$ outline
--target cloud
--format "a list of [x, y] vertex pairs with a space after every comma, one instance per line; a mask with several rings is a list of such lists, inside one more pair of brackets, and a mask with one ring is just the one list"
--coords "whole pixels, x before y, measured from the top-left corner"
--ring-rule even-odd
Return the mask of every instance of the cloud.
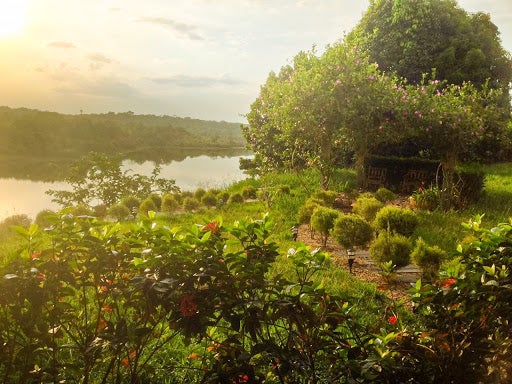
[[108, 57], [102, 54], [98, 53], [94, 53], [87, 56], [88, 59], [94, 62], [101, 63], [109, 64], [112, 63], [112, 60]]
[[135, 97], [139, 95], [139, 91], [130, 85], [119, 80], [111, 78], [101, 78], [94, 81], [84, 79], [59, 86], [54, 90], [61, 93], [79, 95], [77, 94], [106, 98], [120, 98]]
[[231, 86], [243, 84], [245, 82], [226, 76], [218, 77], [198, 76], [178, 75], [173, 76], [165, 77], [159, 77], [149, 78], [149, 80], [155, 83], [164, 85], [169, 84], [187, 88], [204, 87], [211, 87], [217, 85], [227, 85]]
[[73, 43], [64, 41], [54, 41], [47, 44], [47, 45], [51, 47], [61, 48], [65, 48], [67, 49], [71, 48], [75, 48], [75, 46]]
[[137, 20], [139, 21], [149, 23], [161, 26], [167, 29], [169, 29], [176, 33], [178, 36], [192, 40], [205, 40], [202, 36], [196, 32], [196, 28], [195, 26], [179, 22], [171, 19], [160, 17], [144, 17]]

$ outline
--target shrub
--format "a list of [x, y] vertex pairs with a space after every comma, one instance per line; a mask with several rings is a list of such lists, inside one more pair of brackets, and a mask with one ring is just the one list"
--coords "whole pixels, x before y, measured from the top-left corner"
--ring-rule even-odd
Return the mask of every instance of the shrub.
[[28, 228], [31, 224], [31, 219], [25, 214], [18, 214], [7, 217], [0, 224], [0, 226], [7, 229], [12, 226], [20, 226], [26, 228]]
[[161, 210], [162, 198], [161, 196], [155, 193], [153, 193], [149, 195], [149, 198], [152, 199], [156, 207], [156, 210]]
[[56, 213], [51, 210], [47, 209], [41, 211], [36, 215], [35, 222], [40, 228], [45, 228], [50, 227], [54, 222], [53, 218], [54, 220], [56, 217]]
[[311, 227], [320, 233], [323, 246], [326, 246], [327, 241], [330, 231], [334, 227], [334, 223], [339, 214], [337, 210], [325, 207], [318, 207], [313, 213], [311, 217]]
[[141, 200], [134, 196], [126, 196], [121, 199], [121, 204], [125, 205], [130, 211], [132, 213], [134, 213], [134, 209], [138, 209], [141, 203]]
[[402, 235], [397, 233], [390, 233], [387, 231], [383, 231], [371, 245], [369, 251], [371, 256], [375, 262], [379, 264], [391, 261], [398, 268], [408, 265], [410, 261], [411, 245], [409, 239]]
[[108, 209], [108, 216], [112, 217], [118, 221], [122, 221], [127, 219], [127, 218], [131, 216], [131, 213], [129, 209], [124, 205], [119, 203], [112, 206]]
[[193, 195], [198, 201], [200, 201], [202, 197], [206, 194], [206, 190], [203, 188], [197, 188]]
[[75, 216], [94, 216], [94, 213], [92, 209], [88, 205], [82, 204], [78, 204], [80, 205], [73, 206], [71, 209], [71, 213]]
[[311, 200], [315, 202], [320, 205], [327, 207], [333, 207], [335, 202], [335, 200], [338, 195], [338, 193], [334, 191], [328, 190], [321, 190], [316, 192], [311, 196]]
[[336, 220], [331, 234], [334, 240], [339, 244], [346, 249], [357, 246], [361, 247], [364, 246], [372, 240], [373, 236], [373, 228], [369, 223], [359, 216], [351, 214], [352, 215], [341, 214]]
[[439, 189], [436, 187], [432, 186], [425, 189], [421, 189], [413, 193], [411, 197], [414, 203], [414, 206], [422, 210], [427, 210], [431, 211], [434, 210], [440, 206], [440, 198]]
[[185, 197], [183, 201], [183, 209], [187, 212], [191, 212], [197, 210], [201, 205], [201, 203], [196, 198], [192, 197]]
[[202, 205], [203, 204], [208, 207], [213, 207], [217, 205], [217, 198], [216, 196], [212, 191], [208, 192], [201, 198]]
[[162, 212], [164, 212], [171, 213], [176, 211], [180, 203], [176, 200], [175, 195], [171, 194], [164, 194], [162, 197], [162, 201], [161, 208]]
[[291, 190], [290, 186], [288, 185], [279, 185], [276, 190], [276, 195], [282, 195], [286, 194], [286, 195], [290, 194]]
[[392, 191], [384, 187], [379, 187], [375, 193], [374, 192], [374, 197], [378, 200], [384, 203], [394, 200], [396, 196]]
[[320, 206], [318, 204], [312, 201], [306, 201], [306, 203], [299, 208], [297, 215], [297, 221], [301, 224], [308, 224], [308, 226], [311, 222], [311, 217], [315, 209], [316, 209]]
[[384, 205], [383, 203], [372, 196], [363, 195], [356, 199], [353, 205], [353, 212], [358, 215], [362, 217], [366, 220], [370, 222], [374, 220], [377, 213]]
[[228, 203], [242, 203], [244, 202], [244, 198], [241, 193], [238, 193], [238, 192], [231, 195], [228, 201]]
[[138, 210], [138, 214], [143, 216], [147, 216], [149, 211], [157, 211], [157, 208], [153, 200], [149, 197], [144, 200], [141, 203]]
[[217, 199], [217, 206], [222, 206], [228, 203], [228, 202], [230, 198], [230, 193], [226, 191], [221, 191], [216, 195]]
[[93, 211], [95, 217], [100, 218], [106, 217], [108, 208], [107, 207], [105, 204], [99, 204], [92, 207], [92, 211]]
[[243, 187], [242, 191], [242, 195], [244, 198], [245, 199], [256, 199], [257, 197], [257, 191], [255, 187], [248, 185], [250, 186], [247, 186]]
[[419, 221], [416, 213], [411, 210], [392, 206], [386, 206], [377, 213], [374, 224], [378, 231], [389, 231], [406, 236], [407, 237], [411, 236], [417, 226]]
[[446, 257], [446, 252], [437, 246], [428, 246], [424, 240], [421, 237], [416, 240], [415, 246], [411, 254], [411, 257], [415, 264], [422, 269], [423, 275], [427, 280], [431, 280], [437, 276], [440, 266], [442, 262]]

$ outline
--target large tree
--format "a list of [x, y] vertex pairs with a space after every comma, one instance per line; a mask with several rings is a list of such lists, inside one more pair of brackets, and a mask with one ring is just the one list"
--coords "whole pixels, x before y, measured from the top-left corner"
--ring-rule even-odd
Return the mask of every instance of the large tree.
[[394, 78], [383, 73], [354, 47], [339, 43], [327, 48], [323, 55], [317, 57], [314, 51], [300, 53], [295, 57], [293, 66], [284, 67], [278, 75], [271, 73], [258, 98], [251, 106], [251, 110], [247, 117], [250, 125], [243, 129], [249, 146], [255, 152], [257, 160], [264, 169], [313, 166], [320, 172], [322, 188], [327, 188], [333, 171], [337, 166], [342, 165], [348, 151], [355, 154], [358, 171], [361, 177], [366, 157], [374, 146], [384, 141], [395, 140], [403, 135], [403, 130], [396, 129], [402, 115], [395, 110], [400, 95], [398, 81]]
[[371, 0], [369, 8], [357, 26], [347, 37], [347, 41], [362, 48], [368, 53], [371, 60], [379, 63], [381, 69], [407, 79], [409, 83], [420, 84], [424, 74], [436, 73], [434, 77], [449, 84], [461, 85], [469, 81], [479, 89], [485, 87], [502, 91], [496, 102], [503, 112], [494, 115], [492, 120], [486, 122], [486, 138], [462, 155], [466, 158], [475, 161], [504, 160], [511, 149], [501, 137], [510, 133], [505, 124], [510, 118], [510, 100], [509, 87], [512, 80], [512, 62], [510, 54], [502, 47], [499, 30], [492, 22], [489, 15], [481, 12], [470, 14], [458, 6], [455, 0]]
[[491, 21], [490, 16], [484, 13], [469, 14], [457, 5], [455, 0], [371, 0], [370, 5], [360, 22], [347, 37], [348, 42], [361, 45], [368, 53], [371, 60], [377, 62], [384, 71], [392, 71], [416, 84], [421, 82], [424, 74], [436, 69], [439, 78], [451, 84], [461, 85], [468, 81], [478, 86], [482, 86], [490, 80], [489, 85], [493, 88], [508, 88], [512, 77], [512, 68], [510, 54], [502, 47], [498, 29]]

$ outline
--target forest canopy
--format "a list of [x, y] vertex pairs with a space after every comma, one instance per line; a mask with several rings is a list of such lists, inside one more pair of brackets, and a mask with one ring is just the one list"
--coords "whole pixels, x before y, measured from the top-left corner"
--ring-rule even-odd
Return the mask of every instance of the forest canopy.
[[171, 116], [137, 115], [132, 112], [117, 113], [68, 115], [59, 113], [20, 108], [0, 107], [0, 152], [4, 155], [54, 157], [63, 156], [75, 158], [82, 156], [92, 151], [110, 154], [122, 153], [126, 155], [149, 151], [162, 153], [185, 148], [197, 149], [242, 147], [244, 143], [238, 123], [209, 121]]

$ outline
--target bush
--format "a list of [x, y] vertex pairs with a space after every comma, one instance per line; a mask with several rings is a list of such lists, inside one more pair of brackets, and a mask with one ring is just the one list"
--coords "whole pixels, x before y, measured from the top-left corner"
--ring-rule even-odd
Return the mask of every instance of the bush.
[[206, 190], [203, 188], [197, 188], [193, 195], [194, 199], [195, 197], [199, 202], [206, 193]]
[[202, 205], [203, 204], [208, 207], [213, 207], [217, 205], [217, 198], [216, 196], [212, 191], [208, 192], [201, 198]]
[[124, 205], [119, 203], [112, 206], [108, 209], [108, 216], [112, 217], [118, 221], [122, 221], [127, 219], [127, 218], [131, 216], [131, 213], [129, 209]]
[[230, 198], [230, 193], [226, 191], [222, 191], [218, 193], [216, 197], [217, 197], [217, 205], [220, 206], [227, 204]]
[[185, 197], [183, 201], [183, 209], [187, 212], [191, 212], [197, 210], [201, 205], [201, 204], [196, 198], [192, 197]]
[[483, 194], [485, 178], [485, 174], [480, 170], [467, 170], [463, 171], [458, 171], [456, 174], [457, 183], [458, 199], [458, 208], [462, 208], [467, 206], [472, 203], [476, 202]]
[[134, 196], [127, 196], [121, 199], [121, 204], [125, 205], [130, 211], [133, 215], [134, 213], [134, 208], [136, 211], [139, 207], [141, 203], [141, 200]]
[[384, 205], [383, 203], [372, 196], [367, 196], [366, 194], [357, 198], [353, 205], [353, 212], [358, 215], [362, 217], [369, 222], [371, 222], [374, 220], [377, 213]]
[[375, 198], [381, 202], [384, 203], [394, 200], [396, 196], [392, 191], [384, 187], [379, 187], [375, 193], [374, 194]]
[[312, 228], [320, 233], [323, 246], [326, 246], [327, 241], [330, 231], [334, 227], [334, 223], [338, 216], [339, 212], [333, 209], [325, 207], [318, 207], [313, 213], [311, 217], [311, 224]]
[[1, 226], [5, 228], [8, 228], [12, 226], [20, 226], [26, 228], [28, 228], [31, 224], [31, 219], [25, 214], [18, 214], [7, 217], [0, 223], [0, 227]]
[[157, 208], [153, 200], [149, 197], [144, 200], [141, 203], [138, 210], [138, 214], [144, 216], [148, 216], [148, 212], [151, 211], [157, 211]]
[[40, 228], [46, 228], [51, 226], [54, 222], [55, 221], [51, 219], [57, 217], [56, 213], [51, 210], [47, 209], [41, 211], [36, 215], [35, 222]]
[[155, 193], [153, 193], [149, 195], [149, 198], [152, 199], [156, 207], [156, 210], [161, 210], [162, 198], [161, 196]]
[[391, 206], [386, 206], [378, 212], [375, 218], [374, 225], [378, 231], [389, 231], [406, 236], [407, 237], [411, 236], [419, 222], [417, 215], [411, 209], [407, 209]]
[[245, 199], [256, 199], [257, 197], [257, 191], [255, 187], [248, 185], [250, 186], [247, 186], [243, 187], [242, 191], [242, 195], [244, 198]]
[[328, 190], [321, 190], [316, 192], [311, 196], [311, 200], [315, 202], [320, 205], [327, 207], [333, 207], [335, 202], [335, 200], [338, 195], [338, 193], [334, 191]]
[[364, 246], [372, 240], [373, 236], [373, 228], [369, 223], [359, 216], [355, 215], [351, 215], [341, 214], [336, 220], [331, 234], [334, 240], [339, 244], [346, 249], [357, 246], [360, 247]]
[[318, 204], [312, 201], [306, 201], [306, 203], [299, 208], [297, 215], [297, 221], [301, 224], [311, 224], [311, 217], [313, 213], [319, 206]]
[[279, 185], [276, 190], [276, 195], [286, 195], [290, 194], [291, 190], [291, 189], [289, 185]]
[[400, 234], [393, 234], [386, 231], [380, 233], [376, 240], [371, 244], [369, 252], [373, 260], [378, 264], [385, 263], [390, 261], [398, 268], [404, 267], [410, 263], [411, 244], [408, 238]]
[[92, 209], [88, 205], [82, 204], [78, 204], [80, 205], [73, 206], [71, 209], [71, 213], [75, 216], [94, 216], [94, 213]]
[[415, 264], [422, 269], [423, 275], [427, 280], [432, 280], [437, 276], [440, 266], [442, 262], [446, 257], [446, 252], [437, 246], [428, 246], [422, 238], [417, 238], [415, 246], [411, 254], [411, 257]]
[[104, 218], [107, 214], [108, 207], [104, 204], [99, 204], [92, 207], [92, 211], [93, 211], [95, 217], [100, 218]]
[[164, 194], [162, 198], [162, 202], [161, 207], [162, 212], [171, 213], [176, 211], [179, 205], [179, 202], [178, 202], [173, 194]]
[[440, 198], [439, 189], [436, 187], [431, 186], [431, 187], [425, 189], [421, 189], [413, 193], [411, 197], [413, 201], [415, 207], [422, 210], [426, 210], [430, 211], [434, 210], [440, 206]]
[[242, 203], [244, 202], [244, 198], [242, 195], [242, 194], [237, 192], [231, 195], [228, 201], [228, 203]]

